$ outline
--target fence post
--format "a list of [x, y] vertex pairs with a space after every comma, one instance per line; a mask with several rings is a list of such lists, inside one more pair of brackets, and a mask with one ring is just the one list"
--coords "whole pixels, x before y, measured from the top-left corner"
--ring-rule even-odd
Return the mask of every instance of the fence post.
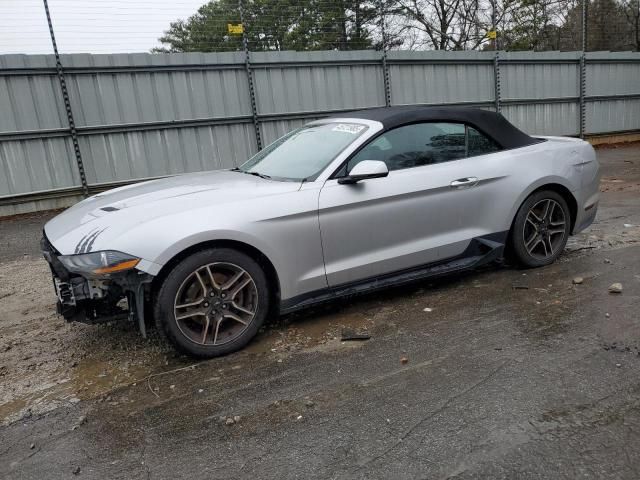
[[249, 93], [250, 97], [250, 103], [252, 111], [252, 117], [256, 139], [256, 142], [258, 150], [262, 150], [262, 142], [258, 115], [256, 97], [253, 74], [251, 66], [248, 42], [244, 20], [243, 0], [239, 0], [240, 21], [242, 26], [242, 38], [243, 48], [245, 55], [245, 69], [248, 80]]
[[379, 10], [381, 27], [382, 41], [382, 59], [383, 77], [385, 101], [385, 106], [391, 106], [391, 90], [389, 70], [387, 62], [387, 48], [385, 25], [385, 11], [384, 0], [379, 0]]
[[56, 64], [56, 70], [66, 111], [69, 128], [81, 183], [84, 196], [88, 196], [89, 193], [84, 166], [78, 140], [78, 137], [65, 79], [64, 72], [60, 59], [47, 0], [43, 0], [44, 7], [46, 16]]
[[588, 0], [581, 0], [582, 6], [581, 12], [582, 18], [581, 26], [582, 34], [582, 51], [586, 53], [588, 45], [587, 32], [587, 27], [588, 11], [587, 13], [588, 5]]
[[586, 95], [586, 57], [585, 52], [582, 52], [580, 59], [580, 71], [579, 73], [580, 77], [579, 114], [579, 134], [580, 138], [584, 138], [586, 129], [586, 103], [585, 99]]
[[497, 113], [501, 113], [501, 87], [499, 55], [499, 50], [495, 51], [493, 66], [494, 80], [494, 106]]
[[579, 84], [579, 134], [580, 138], [584, 138], [586, 127], [586, 104], [585, 100], [586, 94], [586, 52], [588, 44], [587, 43], [587, 16], [588, 0], [582, 0], [582, 51], [580, 59]]

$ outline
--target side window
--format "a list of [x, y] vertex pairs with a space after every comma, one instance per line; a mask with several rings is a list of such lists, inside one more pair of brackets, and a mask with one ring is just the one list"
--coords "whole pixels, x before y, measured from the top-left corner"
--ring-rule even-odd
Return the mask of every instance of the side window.
[[389, 171], [404, 169], [444, 162], [466, 157], [465, 127], [463, 124], [447, 123], [421, 123], [399, 127], [380, 136], [367, 145], [350, 160], [347, 167], [347, 173], [359, 162], [365, 160], [379, 160], [385, 162]]
[[467, 127], [468, 143], [468, 157], [486, 154], [498, 151], [500, 148], [494, 141], [471, 127]]

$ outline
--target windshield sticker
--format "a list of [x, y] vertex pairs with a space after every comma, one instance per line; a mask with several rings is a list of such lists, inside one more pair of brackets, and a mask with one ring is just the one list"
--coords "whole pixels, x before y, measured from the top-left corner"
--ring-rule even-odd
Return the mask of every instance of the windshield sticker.
[[362, 131], [365, 127], [361, 125], [353, 124], [337, 124], [337, 125], [333, 127], [332, 131], [343, 132], [349, 133], [354, 135], [357, 134]]

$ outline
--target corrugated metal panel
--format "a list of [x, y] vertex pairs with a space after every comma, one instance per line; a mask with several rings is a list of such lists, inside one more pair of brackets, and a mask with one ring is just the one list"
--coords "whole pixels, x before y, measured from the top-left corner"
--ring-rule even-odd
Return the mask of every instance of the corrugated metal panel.
[[459, 102], [484, 102], [493, 100], [493, 71], [491, 66], [478, 65], [393, 65], [390, 67], [391, 87], [391, 96], [393, 104], [413, 104], [418, 103], [437, 104]]
[[[357, 108], [384, 105], [383, 72], [379, 59], [379, 55], [368, 58], [379, 64], [334, 65], [321, 63], [316, 65], [310, 64], [313, 60], [321, 62], [342, 62], [354, 56], [346, 56], [341, 54], [353, 52], [284, 52], [276, 64], [274, 60], [274, 52], [260, 54], [253, 54], [252, 61], [259, 62], [260, 66], [254, 68], [258, 112], [261, 114]], [[287, 63], [295, 61], [300, 63]], [[376, 52], [365, 52], [371, 54]]]
[[626, 99], [628, 100], [602, 101], [595, 101], [587, 103], [586, 108], [586, 117], [587, 119], [586, 132], [591, 134], [611, 132], [618, 132], [636, 130], [640, 130], [640, 99]]
[[32, 130], [62, 128], [66, 126], [66, 115], [57, 77], [51, 76], [31, 77], [27, 79], [23, 77], [0, 77], [0, 127], [0, 131]]
[[[119, 71], [115, 73], [91, 74], [67, 74], [67, 82], [76, 124], [80, 126], [163, 121], [246, 115], [251, 113], [246, 73], [243, 66], [237, 69], [213, 70], [155, 71], [135, 72]], [[147, 54], [127, 54], [115, 55], [111, 65], [104, 65], [104, 56], [83, 55], [71, 56], [73, 61], [68, 62], [75, 68], [94, 68], [102, 66], [142, 67], [151, 65], [152, 56]], [[176, 56], [162, 55], [172, 60], [164, 65], [210, 65], [208, 57], [201, 55], [176, 54]], [[237, 64], [237, 55], [231, 55], [226, 61]]]
[[[483, 102], [492, 101], [494, 96], [493, 67], [491, 63], [494, 55], [483, 52], [389, 52], [391, 87], [391, 96], [393, 104], [414, 104], [419, 103], [435, 104], [459, 102]], [[438, 63], [444, 61], [460, 63]], [[411, 61], [419, 63], [411, 65]]]
[[578, 63], [581, 56], [581, 52], [575, 51], [571, 52], [551, 51], [538, 52], [530, 51], [512, 51], [508, 52], [504, 51], [499, 51], [499, 57], [501, 62], [523, 62], [544, 63], [548, 63], [552, 62], [557, 63]]
[[609, 95], [632, 94], [640, 94], [640, 52], [637, 56], [637, 62], [631, 63], [619, 63], [611, 62], [603, 63], [587, 64], [586, 75], [586, 93], [588, 96], [593, 95]]
[[252, 124], [245, 124], [212, 126], [92, 135], [80, 137], [81, 149], [88, 160], [84, 163], [89, 184], [110, 182], [232, 167], [240, 164], [256, 152], [255, 141]]
[[463, 64], [467, 64], [473, 62], [491, 62], [494, 56], [494, 52], [476, 51], [449, 51], [439, 50], [435, 51], [431, 50], [423, 51], [401, 51], [393, 50], [388, 52], [388, 60], [391, 62], [400, 62], [404, 61], [415, 62], [450, 62]]
[[261, 123], [261, 132], [264, 142], [264, 146], [268, 145], [287, 133], [306, 124], [314, 120], [314, 118], [307, 118], [303, 119], [271, 121]]
[[15, 54], [7, 54], [5, 55], [0, 55], [0, 69], [34, 68], [55, 69], [56, 64], [54, 55], [45, 55], [39, 54], [35, 55]]
[[370, 50], [350, 51], [340, 51], [327, 50], [323, 51], [310, 51], [306, 52], [286, 51], [262, 52], [251, 52], [250, 57], [252, 64], [279, 64], [286, 63], [290, 64], [297, 63], [325, 63], [338, 62], [349, 63], [364, 62], [368, 63], [377, 62], [381, 62], [381, 56], [380, 52]]
[[579, 135], [579, 108], [577, 103], [553, 103], [551, 104], [517, 105], [506, 105], [502, 107], [502, 112], [505, 117], [515, 125], [527, 133], [535, 135]]
[[[158, 67], [175, 66], [221, 65], [244, 64], [244, 54], [240, 52], [224, 52], [202, 53], [190, 53], [153, 54], [143, 53], [91, 54], [80, 53], [76, 54], [61, 54], [61, 62], [65, 67], [80, 68], [93, 66], [98, 67], [115, 67], [154, 66]], [[50, 65], [55, 66], [55, 61]]]
[[[591, 52], [586, 54], [587, 61], [586, 78], [586, 90], [587, 96], [611, 96], [628, 94], [640, 96], [640, 52]], [[626, 99], [614, 99], [589, 101], [586, 106], [586, 132], [593, 133], [617, 132], [640, 129], [640, 97]]]
[[56, 138], [45, 138], [26, 141], [8, 141], [0, 142], [0, 196], [12, 195], [81, 185], [75, 162], [72, 144], [69, 138], [59, 137]]
[[514, 64], [505, 63], [500, 65], [501, 95], [503, 100], [512, 99], [534, 99], [574, 97], [579, 97], [579, 64], [533, 64], [518, 63]]
[[[57, 76], [52, 75], [32, 75], [28, 76], [0, 76], [0, 132], [5, 131], [32, 130], [61, 128], [66, 126], [66, 115]], [[36, 55], [5, 55], [0, 57], [0, 71], [7, 69], [19, 69], [52, 68], [56, 65], [50, 61], [52, 56]]]

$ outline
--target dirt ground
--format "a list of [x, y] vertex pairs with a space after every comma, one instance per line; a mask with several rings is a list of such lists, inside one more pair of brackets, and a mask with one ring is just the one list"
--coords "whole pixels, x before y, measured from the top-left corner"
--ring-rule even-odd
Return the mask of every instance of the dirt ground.
[[[54, 313], [54, 298], [49, 271], [37, 248], [41, 230], [51, 213], [0, 221], [0, 478], [64, 478], [76, 474], [89, 478], [509, 478], [639, 478], [640, 467], [640, 146], [598, 149], [603, 174], [601, 203], [595, 224], [571, 239], [562, 258], [553, 266], [529, 271], [500, 267], [366, 296], [281, 318], [268, 325], [243, 352], [201, 363], [180, 355], [154, 337], [143, 340], [132, 323], [92, 326], [66, 323]], [[339, 337], [346, 328], [372, 335], [369, 341], [342, 342]], [[609, 294], [608, 285], [622, 282], [622, 294]]]
[[[148, 340], [143, 339], [134, 325], [127, 322], [117, 322], [105, 325], [88, 325], [66, 322], [56, 314], [49, 269], [45, 261], [28, 255], [24, 259], [5, 262], [0, 277], [0, 375], [3, 387], [0, 393], [0, 426], [28, 416], [38, 414], [82, 400], [107, 397], [115, 389], [141, 381], [154, 374], [194, 363], [192, 359], [177, 353], [152, 331]], [[258, 341], [252, 343], [245, 351], [250, 354], [280, 359], [302, 349], [337, 347], [343, 329], [364, 330], [373, 323], [371, 316], [354, 312], [313, 322], [297, 324], [294, 316], [278, 319], [262, 331]]]

